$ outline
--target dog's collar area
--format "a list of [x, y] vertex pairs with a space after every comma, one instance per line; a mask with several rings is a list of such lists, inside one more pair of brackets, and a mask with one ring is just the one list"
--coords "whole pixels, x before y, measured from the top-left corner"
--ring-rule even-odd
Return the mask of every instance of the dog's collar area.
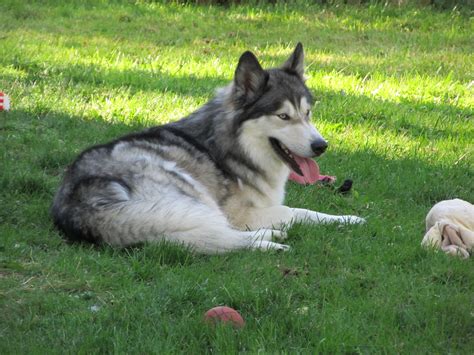
[[277, 154], [293, 171], [299, 175], [303, 176], [304, 175], [296, 161], [293, 153], [284, 145], [278, 140], [274, 138], [269, 138], [271, 144], [273, 148]]

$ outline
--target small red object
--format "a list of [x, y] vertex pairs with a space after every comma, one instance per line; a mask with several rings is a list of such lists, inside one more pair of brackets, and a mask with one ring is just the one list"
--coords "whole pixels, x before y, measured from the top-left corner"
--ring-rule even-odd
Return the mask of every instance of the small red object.
[[237, 328], [242, 328], [245, 323], [241, 315], [237, 311], [232, 308], [225, 306], [219, 306], [211, 309], [206, 312], [204, 316], [206, 322], [213, 324], [220, 323], [225, 324], [229, 324]]
[[0, 111], [8, 111], [10, 108], [10, 101], [9, 97], [2, 92], [0, 92]]

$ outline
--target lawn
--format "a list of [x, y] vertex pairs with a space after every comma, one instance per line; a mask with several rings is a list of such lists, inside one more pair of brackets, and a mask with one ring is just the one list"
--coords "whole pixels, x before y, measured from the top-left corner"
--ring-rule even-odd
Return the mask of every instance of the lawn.
[[[293, 5], [213, 7], [134, 1], [37, 1], [3, 0], [0, 4], [0, 89], [12, 97], [12, 111], [0, 113], [0, 353], [231, 353], [235, 352], [294, 353], [471, 353], [474, 348], [474, 270], [472, 260], [462, 260], [420, 248], [426, 213], [436, 201], [457, 197], [474, 203], [474, 23], [468, 12], [406, 7]], [[310, 88], [317, 99], [312, 120], [331, 144], [327, 153], [318, 159], [322, 172], [355, 181], [352, 195], [342, 197], [326, 187], [289, 185], [286, 204], [337, 214], [357, 214], [369, 220], [364, 226], [294, 226], [287, 242], [293, 249], [285, 253], [243, 251], [220, 256], [200, 256], [175, 245], [151, 245], [123, 250], [65, 243], [53, 227], [48, 209], [66, 166], [85, 148], [139, 129], [179, 119], [205, 103], [217, 88], [231, 80], [240, 53], [252, 49], [267, 68], [281, 64], [299, 40], [305, 45]], [[203, 312], [216, 305], [228, 305], [240, 311], [247, 325], [241, 330], [203, 325]]]

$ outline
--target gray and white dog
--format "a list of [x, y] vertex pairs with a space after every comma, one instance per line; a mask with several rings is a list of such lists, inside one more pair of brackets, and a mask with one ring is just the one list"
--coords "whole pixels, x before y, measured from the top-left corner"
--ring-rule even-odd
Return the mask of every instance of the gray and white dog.
[[274, 249], [287, 250], [288, 246], [273, 242], [271, 238], [284, 239], [286, 227], [295, 222], [324, 223], [363, 223], [364, 219], [354, 216], [334, 216], [307, 210], [283, 206], [286, 183], [291, 170], [309, 184], [317, 180], [319, 169], [312, 158], [326, 151], [327, 143], [310, 122], [312, 96], [305, 83], [303, 46], [299, 43], [287, 61], [279, 68], [264, 70], [252, 52], [246, 52], [240, 57], [233, 82], [218, 91], [214, 98], [195, 112], [179, 121], [125, 136], [107, 144], [95, 146], [81, 153], [69, 168], [52, 204], [52, 214], [56, 226], [70, 239], [121, 246], [165, 240], [183, 243], [201, 253], [220, 253], [243, 248]]

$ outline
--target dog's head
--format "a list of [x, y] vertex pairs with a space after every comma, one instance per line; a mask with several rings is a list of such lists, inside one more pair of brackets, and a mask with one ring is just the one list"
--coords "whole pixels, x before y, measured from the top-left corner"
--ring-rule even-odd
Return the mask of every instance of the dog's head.
[[238, 124], [247, 144], [257, 144], [259, 149], [264, 149], [268, 159], [285, 163], [289, 168], [309, 181], [314, 181], [317, 175], [315, 163], [311, 158], [321, 155], [327, 149], [327, 143], [315, 127], [310, 123], [313, 98], [305, 83], [303, 46], [299, 42], [294, 51], [281, 67], [267, 70], [263, 69], [254, 54], [246, 52], [241, 56], [235, 73], [232, 96], [235, 108], [240, 112]]

